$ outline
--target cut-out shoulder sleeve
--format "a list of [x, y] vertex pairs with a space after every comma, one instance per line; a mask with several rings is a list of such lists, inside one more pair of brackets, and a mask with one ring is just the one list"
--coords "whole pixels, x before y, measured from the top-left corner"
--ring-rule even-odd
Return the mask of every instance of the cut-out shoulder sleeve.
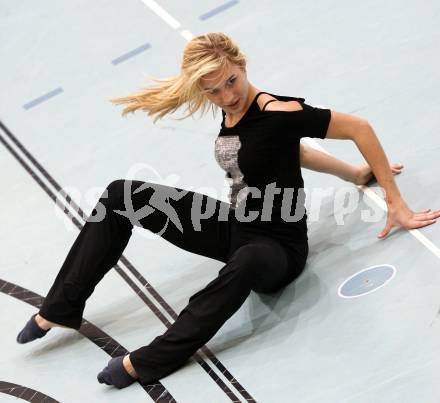
[[262, 109], [262, 111], [264, 111], [266, 107], [269, 103], [277, 101], [277, 99], [272, 99], [268, 101], [267, 101], [264, 105]]

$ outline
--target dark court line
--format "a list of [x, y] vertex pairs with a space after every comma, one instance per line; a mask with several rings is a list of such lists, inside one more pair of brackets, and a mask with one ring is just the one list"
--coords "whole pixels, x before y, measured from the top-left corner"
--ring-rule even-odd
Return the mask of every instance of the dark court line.
[[59, 87], [55, 89], [23, 105], [24, 110], [28, 110], [50, 99], [51, 98], [56, 96], [64, 92], [62, 88], [60, 87]]
[[[0, 127], [10, 139], [31, 162], [57, 191], [65, 197], [67, 201], [81, 217], [86, 222], [87, 217], [80, 207], [62, 190], [60, 186], [24, 147], [0, 120]], [[120, 260], [135, 277], [142, 284], [174, 320], [178, 315], [154, 288], [128, 260], [122, 254]], [[256, 402], [250, 394], [226, 368], [206, 346], [200, 349], [221, 372], [225, 377], [248, 402]], [[117, 264], [114, 267], [119, 275], [120, 275], [166, 327], [168, 328], [172, 325], [163, 314]], [[209, 366], [197, 352], [193, 357], [196, 361], [233, 402], [241, 402], [231, 390], [213, 370]], [[3, 138], [0, 132], [0, 140], [25, 169], [59, 207], [62, 208], [57, 202], [57, 198], [38, 176], [9, 145]], [[80, 231], [83, 225], [72, 215], [67, 206], [65, 206], [63, 211], [72, 221]]]
[[239, 1], [237, 0], [232, 0], [223, 4], [200, 16], [199, 19], [203, 21], [213, 16], [218, 14], [223, 11], [239, 3]]
[[60, 403], [60, 402], [40, 392], [30, 388], [20, 385], [0, 380], [0, 393], [2, 393], [19, 398], [19, 399], [34, 403]]
[[[112, 357], [124, 355], [129, 352], [113, 338], [87, 320], [83, 319], [80, 327], [77, 331]], [[0, 292], [6, 295], [10, 296], [27, 303], [39, 309], [45, 299], [38, 294], [15, 284], [0, 279]], [[152, 384], [142, 384], [142, 382], [138, 381], [143, 388], [155, 402], [168, 403], [172, 403], [176, 402], [172, 396], [164, 386], [159, 382]]]
[[140, 46], [118, 57], [110, 62], [114, 65], [116, 65], [129, 59], [141, 53], [150, 48], [152, 46], [148, 43], [145, 44]]

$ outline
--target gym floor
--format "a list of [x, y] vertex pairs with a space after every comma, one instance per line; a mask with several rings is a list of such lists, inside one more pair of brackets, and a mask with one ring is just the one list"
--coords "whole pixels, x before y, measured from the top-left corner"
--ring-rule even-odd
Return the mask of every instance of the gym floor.
[[[319, 206], [308, 203], [309, 225], [310, 253], [306, 270], [295, 282], [274, 295], [253, 294], [202, 350], [181, 369], [147, 388], [137, 383], [121, 391], [97, 382], [96, 376], [112, 357], [145, 345], [164, 331], [188, 301], [189, 297], [216, 276], [223, 263], [186, 252], [137, 227], [119, 263], [107, 274], [88, 301], [81, 330], [54, 329], [43, 339], [24, 345], [16, 344], [16, 335], [42, 302], [80, 229], [104, 189], [113, 179], [128, 178], [158, 181], [228, 200], [224, 174], [214, 159], [214, 142], [220, 127], [221, 113], [178, 121], [178, 113], [155, 123], [142, 112], [124, 118], [108, 99], [134, 92], [149, 83], [147, 76], [162, 77], [178, 74], [183, 48], [192, 35], [219, 30], [231, 35], [248, 57], [248, 79], [259, 88], [275, 94], [304, 97], [307, 103], [368, 118], [392, 162], [404, 163], [404, 171], [395, 178], [406, 201], [414, 211], [440, 208], [439, 150], [438, 129], [440, 110], [440, 2], [429, 0], [340, 2], [258, 1], [129, 1], [61, 2], [52, 0], [11, 2], [0, 0], [1, 60], [0, 89], [0, 246], [0, 302], [1, 310], [0, 401], [65, 402], [196, 402], [343, 403], [440, 402], [440, 341], [440, 223], [415, 231], [395, 230], [384, 241], [376, 238], [386, 220], [364, 220], [367, 213], [384, 214], [375, 189], [359, 188], [329, 175], [303, 170], [306, 188], [329, 190]], [[353, 143], [340, 141], [304, 141], [352, 164], [364, 161]], [[360, 201], [355, 207], [337, 201], [336, 193]]]

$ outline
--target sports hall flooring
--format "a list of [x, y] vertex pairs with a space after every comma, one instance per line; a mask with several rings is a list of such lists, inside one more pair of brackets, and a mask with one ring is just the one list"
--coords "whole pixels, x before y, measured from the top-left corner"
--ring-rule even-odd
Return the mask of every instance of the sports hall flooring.
[[[381, 213], [374, 190], [358, 188], [331, 176], [302, 170], [307, 189], [331, 189], [321, 205], [309, 207], [308, 213], [320, 218], [309, 223], [310, 253], [306, 270], [297, 281], [274, 295], [252, 294], [243, 306], [186, 366], [148, 388], [136, 383], [122, 391], [97, 383], [96, 376], [112, 357], [142, 346], [164, 331], [188, 302], [188, 298], [215, 277], [223, 263], [185, 252], [143, 230], [136, 229], [118, 265], [107, 274], [88, 302], [81, 331], [54, 329], [45, 338], [25, 345], [16, 344], [15, 336], [42, 301], [86, 218], [107, 184], [118, 178], [154, 180], [226, 199], [224, 173], [214, 160], [214, 141], [220, 127], [221, 115], [177, 121], [178, 113], [154, 124], [143, 112], [122, 119], [119, 108], [109, 103], [109, 98], [127, 94], [149, 84], [146, 75], [162, 77], [178, 74], [182, 49], [191, 35], [222, 30], [234, 38], [248, 57], [248, 79], [259, 88], [276, 94], [304, 97], [308, 103], [368, 118], [392, 162], [402, 162], [406, 168], [395, 178], [411, 209], [440, 208], [439, 152], [440, 80], [440, 2], [326, 1], [157, 1], [19, 1], [0, 0], [0, 122], [0, 304], [1, 308], [0, 401], [63, 402], [171, 402], [194, 403], [219, 402], [308, 403], [434, 403], [440, 401], [440, 248], [440, 223], [415, 231], [398, 230], [382, 241], [376, 238], [386, 221], [364, 222], [361, 211]], [[321, 140], [309, 143], [353, 164], [364, 161], [352, 142]], [[355, 210], [335, 202], [335, 194], [342, 189], [361, 201]], [[361, 297], [344, 298], [340, 288], [355, 275]], [[379, 275], [387, 272], [391, 277], [384, 284]]]

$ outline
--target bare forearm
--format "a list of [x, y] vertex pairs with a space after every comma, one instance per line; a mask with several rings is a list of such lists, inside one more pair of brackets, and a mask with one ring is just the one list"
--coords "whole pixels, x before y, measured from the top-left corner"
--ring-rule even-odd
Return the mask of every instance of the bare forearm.
[[379, 141], [373, 129], [369, 126], [353, 138], [353, 140], [361, 153], [371, 168], [380, 186], [384, 189], [387, 201], [391, 202], [394, 200], [401, 199], [401, 195], [390, 169], [390, 165], [382, 146]]
[[358, 172], [357, 167], [344, 162], [328, 154], [307, 146], [301, 144], [301, 149], [300, 156], [301, 166], [304, 168], [319, 172], [325, 173], [337, 176], [343, 180], [355, 183]]

